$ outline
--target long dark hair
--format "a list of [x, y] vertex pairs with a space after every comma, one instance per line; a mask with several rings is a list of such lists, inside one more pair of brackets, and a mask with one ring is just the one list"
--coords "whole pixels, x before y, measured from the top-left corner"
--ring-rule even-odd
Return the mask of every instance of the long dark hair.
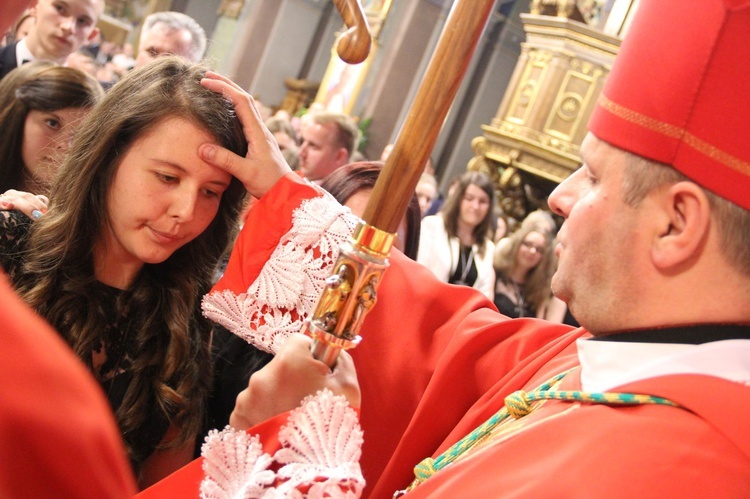
[[[321, 182], [321, 187], [330, 193], [339, 203], [343, 204], [358, 191], [366, 189], [373, 189], [383, 166], [383, 162], [371, 161], [364, 161], [347, 164], [331, 173]], [[415, 194], [411, 199], [405, 215], [406, 221], [406, 239], [404, 243], [404, 254], [415, 261], [419, 244], [421, 224], [420, 208]]]
[[101, 85], [91, 76], [77, 69], [60, 66], [48, 61], [35, 61], [16, 68], [0, 81], [0, 157], [0, 193], [10, 189], [22, 189], [26, 167], [23, 160], [22, 151], [24, 135], [24, 126], [28, 113], [33, 110], [48, 112], [69, 108], [89, 109], [104, 95]]
[[469, 185], [475, 185], [484, 191], [489, 196], [489, 208], [483, 220], [474, 228], [473, 233], [474, 238], [481, 254], [483, 254], [486, 246], [486, 241], [492, 237], [492, 223], [494, 215], [493, 211], [494, 203], [494, 187], [489, 176], [481, 172], [471, 171], [463, 174], [451, 194], [447, 199], [442, 210], [445, 229], [448, 235], [452, 237], [458, 237], [457, 231], [461, 205], [462, 200]]
[[[218, 143], [240, 155], [246, 155], [247, 145], [240, 124], [229, 101], [199, 85], [206, 69], [175, 57], [165, 57], [129, 74], [113, 87], [81, 127], [52, 188], [48, 213], [32, 226], [27, 254], [16, 283], [21, 296], [61, 333], [84, 362], [92, 368], [92, 351], [101, 339], [103, 325], [112, 323], [113, 317], [105, 317], [94, 271], [93, 241], [108, 227], [107, 200], [116, 170], [133, 143], [165, 119], [177, 117], [189, 120], [213, 136]], [[147, 422], [155, 410], [179, 430], [179, 435], [170, 445], [183, 445], [197, 434], [210, 381], [210, 323], [198, 313], [201, 296], [208, 291], [217, 262], [234, 236], [245, 189], [234, 177], [221, 199], [217, 214], [205, 231], [161, 263], [144, 265], [132, 286], [121, 295], [117, 304], [132, 322], [128, 333], [134, 340], [130, 370], [133, 376], [115, 416], [124, 436]]]

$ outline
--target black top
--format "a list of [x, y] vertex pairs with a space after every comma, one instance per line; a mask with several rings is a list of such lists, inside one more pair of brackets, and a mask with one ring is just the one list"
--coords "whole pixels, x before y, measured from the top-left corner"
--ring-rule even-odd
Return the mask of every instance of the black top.
[[[505, 279], [499, 274], [497, 279], [505, 286], [497, 286], [495, 291], [494, 302], [500, 313], [510, 318], [529, 317], [536, 317], [536, 310], [533, 306], [526, 298], [524, 285], [515, 283]], [[515, 295], [512, 298], [499, 289], [513, 290]]]
[[[93, 374], [101, 386], [108, 399], [113, 411], [117, 411], [123, 403], [126, 392], [132, 381], [131, 360], [136, 354], [135, 335], [133, 321], [121, 307], [124, 291], [97, 282], [89, 295], [97, 298], [89, 302], [89, 307], [101, 307], [104, 316], [109, 319], [106, 324], [101, 324], [99, 339], [94, 345], [92, 357], [105, 356], [105, 360]], [[18, 211], [0, 211], [0, 264], [12, 277], [17, 278], [22, 272], [21, 266], [29, 229], [32, 223], [31, 219]], [[140, 465], [154, 450], [164, 436], [169, 426], [167, 419], [152, 396], [149, 412], [152, 416], [147, 419], [146, 423], [122, 436], [131, 453], [131, 462], [137, 475]], [[65, 339], [65, 331], [59, 331]]]
[[473, 286], [478, 277], [478, 273], [473, 252], [473, 247], [461, 245], [459, 252], [459, 258], [454, 272], [450, 277], [448, 281], [449, 283], [469, 286]]
[[529, 302], [522, 302], [520, 305], [516, 303], [509, 297], [502, 293], [495, 292], [494, 302], [500, 313], [510, 318], [529, 317], [536, 317], [536, 312]]
[[[207, 403], [207, 412], [204, 430], [204, 434], [213, 429], [223, 429], [229, 422], [230, 415], [234, 408], [237, 395], [248, 386], [249, 379], [252, 374], [267, 364], [273, 358], [272, 354], [260, 350], [221, 326], [215, 326], [212, 344], [214, 373], [213, 384]], [[198, 439], [194, 455], [199, 456], [203, 439]]]

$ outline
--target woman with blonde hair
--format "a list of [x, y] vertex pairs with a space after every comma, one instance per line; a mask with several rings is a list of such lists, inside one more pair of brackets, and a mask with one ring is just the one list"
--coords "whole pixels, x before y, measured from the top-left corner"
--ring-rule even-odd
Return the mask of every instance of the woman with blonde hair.
[[543, 229], [529, 224], [523, 226], [505, 240], [505, 244], [498, 246], [494, 256], [494, 266], [497, 277], [494, 302], [500, 312], [510, 318], [525, 317], [536, 317], [561, 322], [565, 313], [565, 304], [552, 295], [550, 283], [556, 267], [556, 259], [552, 250], [553, 236]]

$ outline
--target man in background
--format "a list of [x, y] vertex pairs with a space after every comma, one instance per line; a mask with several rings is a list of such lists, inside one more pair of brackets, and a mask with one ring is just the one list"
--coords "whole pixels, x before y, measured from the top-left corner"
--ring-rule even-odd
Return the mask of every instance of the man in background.
[[98, 33], [97, 22], [104, 10], [104, 0], [39, 0], [32, 9], [35, 22], [28, 34], [24, 39], [0, 49], [0, 78], [2, 78], [15, 68], [25, 63], [37, 60], [48, 60], [63, 64], [68, 56], [94, 39]]
[[191, 17], [179, 12], [166, 11], [154, 13], [145, 18], [142, 28], [138, 50], [138, 54], [135, 61], [135, 68], [140, 67], [161, 55], [176, 55], [184, 58], [192, 62], [199, 62], [203, 57], [207, 44], [206, 34], [202, 27]]
[[320, 181], [329, 174], [348, 163], [355, 149], [358, 131], [353, 119], [346, 114], [324, 111], [312, 113], [311, 118], [312, 122], [302, 130], [302, 137], [303, 141], [299, 151], [300, 163], [300, 171], [305, 178], [312, 181]]

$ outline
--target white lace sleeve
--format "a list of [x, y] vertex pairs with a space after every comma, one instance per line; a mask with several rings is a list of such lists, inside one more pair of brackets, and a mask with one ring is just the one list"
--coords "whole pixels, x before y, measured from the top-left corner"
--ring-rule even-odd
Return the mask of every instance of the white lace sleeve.
[[328, 193], [305, 201], [294, 211], [292, 228], [281, 240], [269, 260], [246, 292], [238, 295], [228, 290], [208, 294], [203, 300], [202, 309], [205, 316], [264, 351], [276, 354], [289, 334], [300, 332], [304, 322], [312, 313], [333, 265], [337, 260], [340, 247], [352, 233], [359, 221], [347, 208], [340, 206]]
[[227, 426], [223, 431], [211, 430], [202, 447], [204, 478], [201, 484], [201, 497], [215, 499], [286, 498], [304, 497], [315, 498], [355, 498], [360, 496], [365, 484], [359, 464], [363, 434], [354, 411], [350, 408], [345, 398], [324, 390], [303, 400], [302, 406], [291, 413], [287, 424], [279, 432], [280, 449], [272, 456], [263, 452], [259, 438]]

